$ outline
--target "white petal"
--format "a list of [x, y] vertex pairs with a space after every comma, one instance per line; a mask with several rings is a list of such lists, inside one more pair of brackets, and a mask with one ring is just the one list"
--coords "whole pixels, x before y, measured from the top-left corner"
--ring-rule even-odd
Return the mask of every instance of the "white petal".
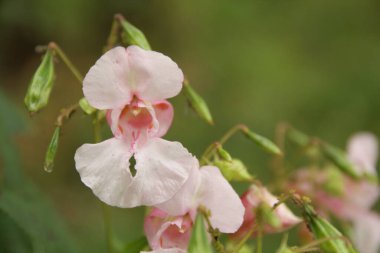
[[356, 166], [362, 173], [376, 174], [376, 164], [378, 157], [378, 143], [377, 139], [374, 135], [370, 133], [362, 132], [363, 133], [358, 133], [353, 136], [349, 139], [347, 150], [349, 158]]
[[378, 253], [380, 248], [380, 216], [377, 214], [368, 212], [368, 213], [364, 212], [356, 218], [353, 223], [353, 233], [352, 235], [354, 243], [356, 247], [360, 253]]
[[194, 166], [190, 173], [190, 175], [188, 179], [181, 189], [169, 200], [163, 203], [156, 205], [156, 207], [164, 211], [170, 215], [175, 216], [181, 216], [185, 214], [193, 209], [197, 209], [198, 200], [196, 198], [196, 193], [200, 184], [201, 180], [201, 175], [198, 163], [194, 163]]
[[172, 97], [178, 94], [181, 90], [184, 77], [182, 72], [174, 61], [172, 61], [169, 57], [157, 52], [144, 50], [136, 46], [129, 46], [127, 49], [131, 70], [133, 73], [135, 84], [135, 93], [140, 99], [152, 102]]
[[135, 153], [136, 165], [135, 167], [137, 172], [130, 187], [136, 190], [135, 194], [137, 194], [140, 198], [140, 202], [149, 206], [161, 203], [171, 198], [177, 193], [187, 180], [190, 172], [197, 160], [178, 142], [171, 142], [158, 138], [148, 139], [148, 140], [145, 144], [137, 148]]
[[122, 47], [115, 47], [104, 54], [89, 71], [86, 75], [83, 82], [83, 91], [86, 98], [92, 106], [98, 109], [107, 109], [122, 108], [124, 105], [129, 103], [133, 95], [132, 90], [134, 82], [133, 75], [130, 70], [126, 49]]
[[201, 175], [201, 184], [197, 194], [200, 198], [199, 203], [208, 208], [211, 212], [210, 220], [214, 228], [218, 228], [222, 233], [231, 233], [236, 232], [241, 225], [243, 221], [245, 209], [239, 197], [231, 186], [223, 176], [217, 167], [209, 166], [205, 166], [200, 169]]
[[122, 207], [128, 207], [136, 196], [130, 195], [128, 187], [132, 181], [132, 176], [129, 170], [129, 161], [131, 154], [127, 146], [120, 140], [113, 138], [97, 144], [83, 144], [76, 152], [75, 157], [76, 167], [81, 177], [82, 182], [90, 188], [91, 188], [95, 195], [104, 202], [110, 205]]

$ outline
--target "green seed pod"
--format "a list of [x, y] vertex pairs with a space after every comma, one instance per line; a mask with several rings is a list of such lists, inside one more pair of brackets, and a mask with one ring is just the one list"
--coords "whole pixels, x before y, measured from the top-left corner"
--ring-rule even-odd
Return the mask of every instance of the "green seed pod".
[[96, 109], [90, 105], [86, 98], [85, 99], [84, 97], [79, 100], [79, 105], [84, 112], [89, 115], [90, 115], [96, 111]]
[[202, 216], [198, 215], [195, 221], [195, 223], [192, 230], [192, 234], [190, 239], [188, 251], [190, 253], [201, 253], [199, 252], [206, 253], [212, 253], [213, 251], [210, 243], [209, 242], [208, 236], [206, 230], [205, 224]]
[[58, 126], [56, 127], [49, 145], [45, 156], [44, 169], [47, 172], [51, 172], [53, 171], [54, 163], [55, 156], [58, 148], [59, 142], [60, 131], [60, 127]]
[[124, 19], [122, 16], [118, 16], [122, 30], [122, 32], [121, 37], [124, 44], [131, 45], [136, 45], [146, 50], [151, 50], [151, 48], [143, 32]]
[[321, 149], [324, 155], [329, 159], [343, 172], [351, 177], [355, 179], [360, 179], [361, 175], [355, 167], [348, 159], [344, 151], [343, 151], [338, 148], [326, 143], [321, 144]]
[[198, 94], [196, 92], [185, 80], [184, 85], [184, 93], [190, 105], [200, 118], [204, 120], [209, 124], [213, 125], [213, 121], [212, 116], [206, 103], [202, 97]]
[[253, 178], [253, 176], [249, 174], [248, 170], [244, 164], [243, 163], [243, 162], [237, 159], [232, 159], [231, 161], [221, 160], [216, 160], [214, 163], [215, 166], [219, 168], [226, 180], [231, 181], [251, 181]]
[[269, 153], [276, 155], [282, 155], [282, 153], [278, 146], [272, 142], [272, 141], [267, 138], [260, 135], [252, 131], [251, 131], [247, 128], [246, 127], [243, 131], [243, 132], [245, 135], [247, 137], [261, 148]]
[[317, 240], [322, 239], [331, 238], [331, 240], [327, 240], [321, 243], [320, 246], [324, 253], [357, 253], [357, 252], [348, 241], [345, 240], [340, 232], [331, 224], [325, 219], [318, 216], [312, 207], [308, 204], [304, 204], [304, 217], [307, 224], [314, 236]]
[[35, 73], [30, 83], [28, 88], [27, 93], [24, 99], [24, 102], [28, 110], [32, 113], [36, 112], [47, 105], [54, 82], [54, 78], [55, 74], [54, 69], [54, 61], [53, 63], [54, 58], [52, 49], [48, 48], [43, 58], [41, 63]]

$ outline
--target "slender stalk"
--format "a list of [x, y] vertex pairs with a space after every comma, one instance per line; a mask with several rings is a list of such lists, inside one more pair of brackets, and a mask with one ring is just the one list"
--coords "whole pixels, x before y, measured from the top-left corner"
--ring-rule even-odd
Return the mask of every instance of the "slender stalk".
[[50, 42], [48, 46], [49, 48], [53, 49], [62, 60], [75, 77], [80, 83], [82, 86], [83, 78], [83, 77], [74, 65], [69, 59], [60, 47], [54, 42]]
[[103, 52], [105, 52], [111, 49], [115, 46], [119, 39], [120, 26], [120, 22], [123, 18], [124, 17], [120, 14], [115, 14], [114, 19], [112, 23], [111, 30], [109, 35], [107, 39], [106, 45], [103, 49]]
[[263, 251], [262, 252], [263, 244], [262, 246], [263, 242], [263, 235], [262, 226], [259, 226], [257, 233], [257, 241], [256, 248], [257, 246], [256, 253], [262, 253]]
[[202, 206], [198, 208], [198, 210], [203, 216], [204, 217], [208, 227], [208, 231], [210, 235], [212, 238], [213, 246], [217, 253], [226, 253], [224, 245], [219, 241], [219, 237], [220, 233], [218, 229], [213, 228], [213, 227], [209, 218], [210, 214], [208, 210], [204, 207]]
[[240, 241], [237, 245], [234, 250], [234, 253], [238, 253], [242, 247], [243, 247], [247, 240], [251, 237], [254, 232], [256, 232], [257, 228], [258, 228], [258, 224], [256, 222], [252, 227]]
[[[101, 201], [103, 217], [105, 233], [107, 246], [107, 251], [108, 253], [112, 253], [113, 252], [112, 241], [112, 237], [111, 218], [109, 206], [102, 202]], [[93, 131], [94, 139], [95, 143], [99, 143], [102, 139], [101, 132], [101, 123], [99, 119], [100, 113], [100, 111], [96, 111], [94, 115], [93, 126]]]
[[72, 115], [78, 109], [79, 105], [79, 103], [77, 103], [69, 107], [61, 109], [60, 113], [57, 118], [56, 121], [56, 126], [57, 126], [61, 127], [64, 123], [64, 121], [69, 119]]

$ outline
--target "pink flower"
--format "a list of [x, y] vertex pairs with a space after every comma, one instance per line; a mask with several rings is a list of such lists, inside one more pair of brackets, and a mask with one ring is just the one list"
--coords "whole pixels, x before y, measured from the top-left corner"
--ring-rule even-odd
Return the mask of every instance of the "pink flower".
[[197, 208], [201, 205], [205, 207], [211, 211], [210, 221], [213, 227], [218, 229], [224, 233], [233, 233], [239, 228], [243, 221], [244, 208], [238, 196], [216, 167], [210, 166], [199, 167], [194, 167], [188, 180], [179, 192], [171, 199], [164, 203], [158, 205], [148, 216], [145, 220], [144, 229], [150, 245], [154, 252], [160, 252], [156, 250], [171, 249], [176, 249], [187, 250], [193, 224], [197, 214]]
[[[265, 204], [271, 207], [278, 203], [278, 199], [274, 196], [263, 186], [251, 185], [248, 191], [244, 193], [241, 197], [241, 199], [245, 208], [244, 220], [243, 224], [239, 230], [234, 234], [233, 238], [242, 238], [256, 223], [256, 210], [261, 204]], [[301, 222], [301, 219], [294, 215], [290, 209], [284, 204], [280, 204], [277, 208], [273, 210], [273, 213], [279, 222], [278, 226], [274, 227], [268, 224], [264, 225], [264, 233], [270, 233], [281, 232], [292, 227], [297, 224]]]
[[[160, 138], [167, 131], [171, 124], [173, 116], [173, 109], [170, 103], [165, 100], [178, 94], [182, 87], [183, 76], [182, 72], [170, 58], [158, 52], [144, 50], [136, 46], [131, 46], [127, 48], [117, 47], [112, 49], [103, 55], [89, 71], [84, 79], [83, 86], [84, 95], [92, 106], [101, 110], [107, 110], [107, 120], [115, 137], [96, 144], [84, 144], [77, 151], [75, 155], [76, 168], [80, 174], [82, 180], [101, 200], [110, 205], [122, 207], [132, 207], [142, 205], [154, 205], [168, 200], [181, 188], [188, 178], [191, 169], [197, 161], [180, 143], [167, 141]], [[137, 175], [132, 175], [130, 168], [130, 160], [133, 155], [136, 161], [135, 169]]]

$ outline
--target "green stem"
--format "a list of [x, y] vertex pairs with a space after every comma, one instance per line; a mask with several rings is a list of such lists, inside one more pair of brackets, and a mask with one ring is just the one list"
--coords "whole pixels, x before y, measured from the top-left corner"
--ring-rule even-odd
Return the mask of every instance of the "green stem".
[[50, 48], [54, 50], [62, 60], [68, 68], [73, 74], [80, 83], [82, 86], [83, 78], [83, 77], [74, 65], [69, 59], [60, 47], [54, 42], [50, 42], [48, 46]]
[[260, 225], [257, 232], [257, 243], [256, 247], [257, 247], [256, 253], [262, 253], [263, 243], [263, 233], [262, 228]]
[[[113, 253], [112, 240], [112, 239], [111, 218], [109, 206], [102, 202], [101, 205], [102, 205], [102, 209], [104, 225], [106, 239], [107, 247], [107, 252], [109, 253]], [[96, 111], [94, 115], [93, 125], [94, 139], [95, 143], [99, 143], [102, 139], [101, 132], [101, 123], [99, 119], [100, 114], [101, 112], [100, 111]]]
[[219, 237], [220, 233], [219, 230], [218, 230], [214, 228], [213, 227], [209, 218], [210, 214], [208, 210], [204, 207], [202, 207], [202, 206], [198, 208], [198, 210], [203, 216], [204, 217], [208, 227], [208, 231], [210, 235], [212, 238], [213, 246], [217, 253], [226, 253], [226, 251], [224, 249], [224, 245], [220, 242]]
[[202, 158], [201, 161], [206, 161], [214, 154], [216, 149], [218, 145], [222, 145], [226, 143], [231, 137], [239, 131], [246, 131], [247, 128], [248, 127], [243, 124], [239, 124], [233, 127], [224, 134], [219, 141], [216, 142], [209, 145], [202, 155], [201, 158]]

